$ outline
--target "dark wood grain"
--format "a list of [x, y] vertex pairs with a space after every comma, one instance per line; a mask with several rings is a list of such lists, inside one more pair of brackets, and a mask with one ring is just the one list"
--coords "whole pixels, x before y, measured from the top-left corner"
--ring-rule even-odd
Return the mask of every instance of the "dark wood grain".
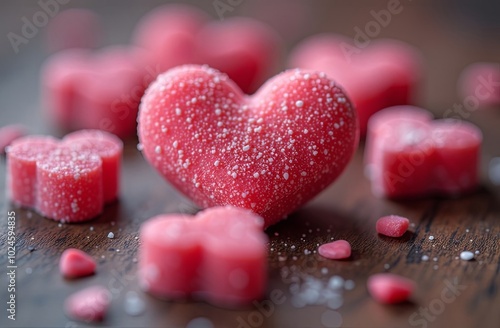
[[[327, 327], [335, 322], [323, 320], [330, 315], [340, 318], [343, 327], [500, 327], [500, 187], [489, 182], [487, 170], [489, 160], [500, 155], [500, 108], [472, 112], [468, 118], [480, 126], [484, 134], [482, 162], [482, 187], [476, 192], [456, 199], [430, 198], [399, 202], [376, 198], [371, 193], [369, 183], [363, 175], [362, 145], [341, 178], [311, 202], [282, 222], [268, 229], [269, 243], [269, 282], [267, 299], [246, 309], [228, 310], [193, 301], [177, 302], [161, 301], [140, 292], [136, 277], [139, 227], [144, 220], [159, 213], [194, 213], [197, 209], [159, 177], [136, 150], [136, 140], [127, 140], [125, 150], [120, 201], [108, 207], [98, 219], [82, 224], [59, 224], [27, 210], [13, 207], [5, 198], [5, 158], [0, 159], [0, 232], [1, 302], [0, 326], [31, 327], [75, 327], [88, 325], [67, 319], [62, 310], [64, 299], [70, 294], [86, 286], [100, 284], [108, 287], [114, 297], [107, 319], [99, 326], [132, 327], [183, 327], [195, 317], [206, 317], [217, 327]], [[408, 3], [406, 8], [380, 35], [408, 40], [420, 47], [426, 61], [426, 80], [419, 99], [420, 104], [434, 111], [438, 117], [458, 100], [455, 94], [455, 82], [462, 67], [471, 61], [500, 59], [500, 43], [454, 11], [464, 12], [465, 3], [449, 12], [444, 6], [432, 7], [429, 2]], [[44, 56], [40, 39], [36, 38], [17, 56], [5, 50], [1, 51], [0, 110], [1, 125], [13, 122], [24, 122], [34, 132], [52, 132], [41, 118], [38, 99], [38, 70]], [[385, 8], [387, 1], [363, 2], [303, 1], [310, 11], [304, 35], [324, 30], [342, 32], [353, 37], [353, 26], [362, 26], [370, 19], [369, 11]], [[393, 272], [416, 280], [418, 288], [410, 303], [385, 307], [373, 301], [366, 291], [367, 276], [379, 272]], [[325, 284], [334, 274], [353, 281], [356, 287], [342, 293], [343, 304], [337, 309], [330, 309], [323, 305], [294, 306], [293, 291], [311, 277]], [[133, 23], [156, 2], [128, 2], [129, 7], [112, 0], [107, 7], [99, 2], [75, 2], [68, 6], [88, 6], [108, 15], [107, 28], [112, 37], [110, 42], [126, 42]], [[6, 217], [8, 211], [16, 211], [17, 319], [14, 323], [6, 318], [5, 303], [7, 298], [5, 272], [6, 264]], [[77, 247], [91, 254], [99, 262], [95, 276], [77, 280], [64, 280], [58, 272], [58, 258], [67, 247]], [[400, 239], [386, 238], [375, 234], [374, 227], [376, 219], [386, 214], [396, 214], [408, 217], [412, 223], [409, 231]], [[333, 239], [347, 239], [353, 245], [353, 255], [348, 261], [331, 261], [321, 258], [316, 252], [318, 245]], [[19, 17], [33, 13], [33, 5], [26, 2], [8, 2], [1, 11], [3, 33], [19, 27]], [[137, 291], [148, 305], [144, 315], [133, 317], [124, 312], [123, 302], [128, 291]], [[233, 12], [259, 15], [256, 6], [247, 1]], [[467, 262], [457, 259], [462, 250], [480, 251], [474, 261]], [[419, 310], [435, 307], [422, 322]], [[264, 314], [259, 308], [269, 306], [269, 298], [276, 302]], [[209, 1], [201, 5], [215, 15]], [[452, 301], [442, 303], [443, 293]], [[114, 232], [115, 239], [107, 238], [108, 232]], [[429, 261], [422, 261], [422, 255], [428, 255]], [[496, 31], [491, 23], [488, 31]], [[290, 45], [298, 39], [289, 38]]]

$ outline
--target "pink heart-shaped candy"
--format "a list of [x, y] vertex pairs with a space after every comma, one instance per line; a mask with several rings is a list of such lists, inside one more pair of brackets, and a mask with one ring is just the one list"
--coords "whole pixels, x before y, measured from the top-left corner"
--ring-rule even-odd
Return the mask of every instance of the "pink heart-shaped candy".
[[169, 182], [203, 208], [218, 205], [230, 205], [250, 209], [264, 217], [267, 226], [276, 222], [311, 199], [336, 179], [350, 160], [358, 144], [358, 126], [355, 112], [343, 90], [323, 73], [298, 70], [287, 71], [271, 79], [253, 96], [246, 96], [226, 75], [208, 67], [186, 66], [170, 70], [163, 74], [150, 86], [142, 100], [138, 121], [138, 130], [145, 157]]

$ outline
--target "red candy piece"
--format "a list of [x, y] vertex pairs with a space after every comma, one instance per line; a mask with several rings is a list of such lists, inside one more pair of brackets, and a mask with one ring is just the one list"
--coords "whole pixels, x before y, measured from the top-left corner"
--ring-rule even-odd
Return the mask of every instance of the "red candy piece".
[[380, 234], [391, 237], [400, 237], [404, 235], [408, 228], [409, 224], [409, 220], [406, 218], [394, 215], [390, 215], [381, 218], [377, 220], [376, 225], [376, 231]]
[[318, 249], [318, 253], [322, 256], [329, 259], [333, 259], [337, 260], [349, 258], [351, 255], [351, 246], [348, 241], [342, 240], [338, 240], [332, 242], [321, 245]]
[[361, 135], [365, 135], [368, 120], [371, 115], [380, 110], [389, 106], [409, 104], [413, 101], [414, 92], [420, 77], [421, 66], [418, 52], [408, 44], [394, 40], [384, 40], [372, 41], [369, 46], [362, 49], [357, 48], [350, 39], [337, 35], [325, 34], [310, 37], [297, 46], [290, 56], [289, 61], [290, 67], [295, 67], [323, 71], [344, 87], [358, 112], [360, 123]]
[[50, 57], [42, 69], [42, 99], [48, 119], [55, 125], [65, 130], [86, 129], [102, 129], [123, 138], [133, 134], [136, 130], [136, 120], [139, 103], [145, 89], [158, 72], [147, 71], [152, 68], [147, 65], [148, 61], [147, 54], [141, 49], [114, 46], [106, 48], [96, 53], [92, 53], [84, 50], [69, 50], [60, 52]]
[[194, 7], [182, 5], [166, 5], [156, 9], [142, 19], [135, 32], [134, 43], [151, 51], [154, 61], [160, 65], [161, 72], [182, 64], [205, 64], [215, 68], [225, 73], [242, 88], [244, 92], [251, 93], [255, 91], [273, 71], [276, 66], [280, 47], [279, 39], [274, 31], [268, 26], [258, 21], [247, 18], [230, 18], [220, 22], [209, 22], [205, 14]]
[[93, 258], [86, 253], [80, 250], [73, 248], [69, 248], [64, 251], [61, 256], [59, 264], [59, 269], [62, 275], [67, 278], [77, 278], [86, 276], [91, 275], [95, 272], [96, 264]]
[[50, 52], [56, 52], [64, 49], [73, 48], [94, 48], [97, 46], [102, 30], [99, 17], [92, 11], [85, 9], [72, 8], [59, 12], [55, 17], [51, 18], [48, 25], [45, 30], [47, 47]]
[[65, 301], [65, 310], [68, 316], [76, 320], [87, 322], [98, 322], [103, 320], [108, 310], [111, 300], [111, 294], [105, 287], [99, 286], [92, 286], [75, 293], [68, 297]]
[[464, 104], [467, 110], [471, 112], [475, 110], [480, 106], [491, 106], [500, 105], [500, 63], [479, 62], [470, 65], [464, 69], [460, 76], [458, 83], [458, 91], [460, 95], [464, 100]]
[[377, 115], [373, 115], [368, 122], [368, 132], [365, 144], [365, 162], [367, 166], [367, 174], [369, 178], [371, 174], [371, 164], [373, 164], [373, 157], [372, 150], [378, 148], [378, 146], [372, 143], [379, 141], [378, 135], [384, 131], [384, 125], [386, 125], [393, 119], [406, 119], [415, 121], [428, 122], [432, 120], [433, 118], [432, 114], [426, 110], [413, 106], [393, 106], [395, 107], [390, 107], [378, 112]]
[[376, 301], [386, 304], [393, 304], [407, 301], [412, 294], [415, 288], [415, 283], [411, 280], [395, 274], [387, 273], [381, 273], [379, 274], [374, 274], [368, 278], [367, 287], [370, 294]]
[[78, 222], [90, 219], [100, 214], [105, 203], [115, 200], [117, 196], [122, 145], [121, 141], [116, 137], [104, 132], [91, 130], [75, 132], [62, 142], [50, 137], [31, 136], [18, 139], [13, 142], [7, 153], [7, 180], [9, 198], [17, 205], [36, 209], [41, 214], [51, 219], [68, 222]]
[[12, 143], [7, 152], [7, 177], [8, 195], [12, 202], [19, 206], [28, 207], [34, 207], [36, 202], [37, 177], [37, 161], [48, 156], [54, 150], [58, 147], [58, 142], [56, 138], [41, 136], [26, 136], [18, 139]]
[[118, 198], [121, 163], [121, 159], [123, 150], [123, 144], [121, 140], [114, 135], [105, 132], [100, 130], [82, 130], [66, 135], [62, 142], [76, 151], [91, 151], [99, 155], [102, 161], [103, 183], [103, 195], [105, 204], [111, 202]]
[[161, 215], [149, 220], [142, 225], [140, 233], [139, 266], [139, 280], [144, 290], [161, 298], [183, 298], [191, 296], [203, 299], [214, 304], [231, 307], [236, 305], [247, 304], [261, 297], [264, 293], [267, 277], [267, 236], [262, 232], [263, 222], [262, 218], [247, 210], [231, 207], [216, 207], [200, 212], [194, 217], [179, 214]]
[[4, 153], [7, 147], [16, 139], [21, 137], [25, 135], [26, 131], [26, 127], [25, 127], [21, 125], [9, 125], [0, 128], [0, 153]]
[[46, 217], [67, 222], [77, 222], [84, 221], [97, 216], [103, 211], [103, 186], [102, 161], [97, 154], [85, 151], [77, 153], [69, 148], [60, 146], [46, 157], [37, 162], [37, 200], [35, 205], [38, 212]]
[[395, 198], [423, 196], [433, 194], [456, 195], [474, 190], [478, 184], [478, 166], [482, 136], [480, 130], [475, 126], [465, 121], [445, 120], [430, 121], [430, 112], [427, 116], [421, 109], [415, 110], [408, 107], [402, 107], [400, 112], [396, 107], [379, 112], [373, 116], [374, 123], [369, 125], [370, 129], [368, 133], [370, 140], [367, 140], [366, 159], [373, 192], [379, 196]]
[[224, 74], [206, 67], [185, 66], [173, 69], [159, 76], [147, 91], [142, 101], [138, 122], [139, 139], [143, 146], [144, 156], [169, 182], [203, 208], [219, 205], [230, 205], [250, 209], [265, 218], [267, 227], [276, 222], [311, 199], [335, 180], [348, 163], [358, 144], [358, 130], [356, 114], [342, 89], [321, 73], [297, 70], [286, 71], [270, 80], [252, 97], [245, 96]]

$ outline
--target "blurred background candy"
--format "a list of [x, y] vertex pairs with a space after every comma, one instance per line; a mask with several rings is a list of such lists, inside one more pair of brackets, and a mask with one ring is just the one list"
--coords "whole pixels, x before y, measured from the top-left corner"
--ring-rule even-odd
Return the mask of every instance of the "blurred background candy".
[[464, 104], [466, 105], [472, 110], [478, 109], [480, 107], [500, 105], [500, 62], [477, 62], [466, 67], [461, 74], [457, 86], [459, 95], [463, 98]]
[[41, 80], [42, 90], [41, 95], [46, 117], [53, 125], [63, 130], [90, 129], [100, 129], [114, 134], [122, 138], [135, 134], [136, 119], [140, 100], [147, 86], [156, 76], [157, 72], [151, 72], [155, 69], [148, 65], [147, 54], [143, 49], [127, 46], [110, 46], [95, 52], [78, 49], [72, 49], [59, 52], [50, 57], [42, 67]]
[[387, 39], [373, 41], [365, 47], [361, 47], [346, 37], [333, 34], [321, 34], [305, 39], [290, 54], [288, 62], [289, 67], [298, 67], [316, 70], [325, 72], [345, 89], [355, 105], [360, 120], [361, 134], [365, 134], [369, 117], [379, 110], [390, 106], [411, 104], [415, 102], [416, 89], [423, 73], [423, 67], [419, 51], [410, 45], [400, 41]]
[[90, 10], [81, 8], [74, 8], [61, 11], [50, 21], [47, 27], [44, 31], [45, 35], [46, 48], [50, 53], [70, 48], [95, 48], [100, 44], [103, 31], [101, 19], [97, 14]]

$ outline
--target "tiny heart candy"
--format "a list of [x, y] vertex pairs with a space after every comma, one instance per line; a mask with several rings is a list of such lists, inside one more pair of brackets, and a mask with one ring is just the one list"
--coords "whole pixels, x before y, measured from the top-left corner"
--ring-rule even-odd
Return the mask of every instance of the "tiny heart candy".
[[478, 185], [478, 173], [480, 150], [482, 139], [481, 131], [471, 123], [457, 120], [431, 120], [431, 114], [424, 110], [410, 106], [396, 106], [379, 112], [370, 118], [366, 151], [367, 172], [371, 181], [374, 194], [394, 198], [426, 196], [432, 194], [456, 195], [474, 190]]
[[226, 75], [208, 67], [196, 66], [184, 66], [170, 70], [163, 74], [150, 86], [142, 100], [138, 121], [138, 133], [145, 157], [169, 182], [203, 208], [219, 205], [230, 205], [250, 209], [265, 218], [267, 227], [276, 222], [311, 199], [336, 179], [350, 160], [358, 144], [358, 126], [355, 111], [343, 90], [323, 73], [298, 70], [287, 71], [271, 79], [253, 96], [245, 96], [241, 91]]

